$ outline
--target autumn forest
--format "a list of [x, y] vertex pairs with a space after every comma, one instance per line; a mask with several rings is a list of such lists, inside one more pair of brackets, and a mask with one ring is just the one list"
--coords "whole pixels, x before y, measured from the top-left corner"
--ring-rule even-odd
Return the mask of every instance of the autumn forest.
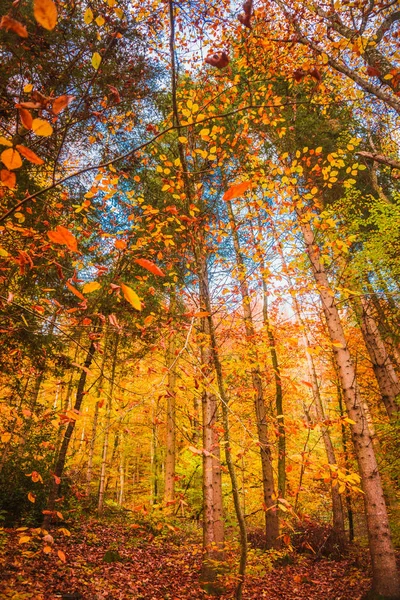
[[215, 597], [239, 600], [391, 600], [400, 598], [400, 332], [400, 52], [400, 9], [395, 0], [176, 0], [0, 0], [0, 549], [0, 598], [11, 600], [204, 600]]

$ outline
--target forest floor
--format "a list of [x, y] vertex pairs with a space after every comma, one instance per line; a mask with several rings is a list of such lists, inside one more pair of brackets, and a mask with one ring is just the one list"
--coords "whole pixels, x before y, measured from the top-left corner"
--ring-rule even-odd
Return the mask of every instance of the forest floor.
[[[70, 527], [70, 537], [61, 529], [55, 531], [51, 551], [43, 552], [44, 544], [38, 535], [26, 541], [32, 530], [0, 529], [0, 598], [6, 600], [52, 600], [64, 598], [91, 600], [204, 600], [209, 597], [200, 589], [199, 577], [201, 558], [201, 542], [181, 530], [172, 531], [170, 526], [161, 526], [157, 535], [137, 525], [83, 520]], [[282, 565], [282, 553], [273, 554], [256, 550], [250, 550], [248, 572], [242, 600], [360, 600], [371, 584], [367, 551], [355, 550], [344, 559], [336, 561], [325, 558], [317, 559], [311, 555], [291, 555], [288, 565]], [[226, 593], [221, 596], [224, 600], [233, 598], [234, 579], [225, 574]], [[236, 567], [232, 559], [231, 570], [235, 573]], [[228, 550], [228, 564], [231, 557]]]

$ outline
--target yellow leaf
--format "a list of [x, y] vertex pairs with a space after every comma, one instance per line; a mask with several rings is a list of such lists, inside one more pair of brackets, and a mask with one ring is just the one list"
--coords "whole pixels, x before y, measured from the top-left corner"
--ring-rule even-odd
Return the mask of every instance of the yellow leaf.
[[26, 543], [30, 541], [31, 537], [29, 536], [21, 536], [19, 539], [19, 544]]
[[95, 52], [92, 56], [92, 60], [91, 60], [93, 68], [97, 70], [99, 67], [101, 63], [101, 59], [102, 61], [100, 54], [97, 52]]
[[17, 169], [22, 166], [22, 160], [20, 155], [18, 151], [13, 148], [8, 149], [3, 151], [1, 155], [1, 159], [4, 164], [8, 170], [12, 170]]
[[84, 285], [83, 290], [82, 290], [84, 294], [90, 293], [97, 290], [101, 288], [101, 286], [98, 282], [94, 281], [92, 282], [90, 282]]
[[23, 89], [24, 93], [28, 93], [32, 91], [33, 87], [33, 85], [31, 84], [26, 84]]
[[349, 424], [353, 425], [357, 423], [356, 422], [348, 417], [345, 417], [344, 420], [346, 422]]
[[136, 310], [141, 311], [142, 309], [141, 303], [139, 298], [135, 292], [128, 286], [124, 285], [126, 284], [121, 283], [121, 288], [123, 292], [125, 298]]
[[53, 30], [57, 23], [57, 9], [55, 3], [51, 0], [34, 0], [34, 16], [37, 22], [43, 27], [48, 30]]
[[12, 146], [12, 142], [6, 139], [5, 137], [1, 136], [0, 137], [0, 145], [1, 145], [5, 146], [10, 147]]
[[5, 433], [3, 433], [1, 437], [1, 441], [4, 443], [8, 443], [10, 440], [12, 436], [11, 437], [11, 433], [7, 432]]
[[105, 21], [106, 20], [102, 17], [104, 16], [99, 15], [95, 20], [97, 25], [100, 27], [102, 27], [104, 25]]
[[186, 137], [182, 136], [181, 136], [177, 138], [179, 139], [178, 140], [182, 143], [184, 144], [188, 142], [188, 139]]
[[86, 24], [90, 24], [93, 20], [94, 16], [92, 10], [89, 8], [85, 11], [84, 16], [84, 20]]
[[53, 132], [53, 128], [51, 124], [45, 120], [43, 119], [37, 118], [33, 120], [32, 125], [32, 131], [37, 135], [42, 137], [46, 137], [50, 136]]

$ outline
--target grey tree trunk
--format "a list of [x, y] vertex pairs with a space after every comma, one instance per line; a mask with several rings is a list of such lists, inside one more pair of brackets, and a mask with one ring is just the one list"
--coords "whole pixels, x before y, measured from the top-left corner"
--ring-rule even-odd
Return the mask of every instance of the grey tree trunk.
[[355, 423], [351, 426], [353, 442], [364, 493], [364, 500], [373, 573], [373, 585], [376, 592], [389, 598], [398, 598], [400, 594], [400, 585], [389, 525], [387, 510], [380, 476], [371, 434], [357, 383], [356, 375], [341, 322], [333, 291], [330, 285], [310, 224], [299, 216], [299, 222], [325, 316], [330, 339], [333, 344], [334, 354], [343, 391], [343, 396], [349, 418]]
[[251, 376], [255, 399], [255, 409], [262, 470], [263, 493], [265, 508], [266, 548], [272, 548], [277, 545], [279, 533], [279, 519], [278, 515], [272, 461], [268, 431], [267, 413], [265, 405], [263, 386], [259, 366], [258, 352], [255, 342], [255, 333], [251, 308], [249, 290], [246, 279], [246, 269], [241, 251], [239, 238], [231, 202], [226, 201], [231, 227], [236, 258], [239, 274], [239, 286], [242, 298], [242, 307], [247, 341], [251, 354]]

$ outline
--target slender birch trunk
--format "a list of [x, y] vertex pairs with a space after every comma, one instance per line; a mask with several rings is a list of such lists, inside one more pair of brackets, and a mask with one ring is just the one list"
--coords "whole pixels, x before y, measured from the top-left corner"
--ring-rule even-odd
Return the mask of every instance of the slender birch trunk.
[[242, 298], [242, 306], [247, 343], [251, 350], [251, 376], [255, 399], [255, 410], [262, 471], [263, 493], [265, 508], [266, 548], [272, 548], [277, 545], [279, 533], [279, 519], [278, 515], [272, 461], [268, 431], [267, 413], [265, 403], [261, 374], [260, 374], [258, 354], [255, 342], [255, 333], [251, 308], [249, 290], [246, 279], [246, 269], [241, 251], [238, 233], [231, 202], [227, 201], [227, 206], [239, 275], [239, 286]]
[[[168, 510], [171, 511], [171, 507], [175, 499], [175, 473], [176, 451], [176, 368], [175, 360], [176, 344], [176, 333], [174, 329], [174, 325], [172, 320], [171, 326], [172, 328], [168, 342], [167, 354], [166, 359], [168, 371], [167, 380], [167, 421], [166, 444], [165, 475], [164, 502]], [[174, 315], [176, 308], [175, 293], [171, 291], [170, 300], [170, 309], [171, 319], [174, 320]]]
[[103, 511], [104, 506], [105, 490], [108, 449], [111, 419], [113, 392], [118, 352], [118, 345], [119, 339], [118, 334], [116, 334], [112, 357], [112, 361], [111, 376], [107, 400], [106, 419], [103, 445], [101, 466], [100, 471], [99, 493], [98, 500], [98, 512], [100, 515]]
[[399, 409], [398, 400], [400, 396], [400, 382], [389, 355], [386, 349], [378, 327], [372, 313], [371, 308], [367, 299], [363, 298], [360, 302], [360, 306], [355, 309], [358, 314], [360, 319], [360, 324], [365, 344], [369, 354], [384, 406], [390, 419], [396, 419]]
[[387, 510], [378, 466], [374, 450], [372, 437], [357, 384], [355, 369], [350, 354], [332, 289], [329, 282], [310, 224], [302, 219], [299, 214], [299, 222], [312, 270], [317, 286], [326, 320], [329, 334], [333, 347], [348, 416], [354, 423], [351, 428], [354, 447], [360, 473], [363, 489], [373, 574], [373, 587], [376, 592], [389, 598], [398, 598], [400, 594], [400, 585], [393, 546], [391, 538]]
[[[306, 334], [303, 340], [311, 385], [312, 389], [316, 412], [321, 432], [326, 454], [329, 465], [337, 465], [335, 450], [330, 436], [329, 429], [324, 423], [326, 419], [319, 387], [314, 361], [310, 353], [310, 343]], [[333, 516], [333, 529], [341, 546], [345, 545], [345, 526], [343, 509], [341, 495], [339, 494], [338, 485], [333, 485], [333, 481], [331, 481], [332, 514]]]
[[200, 302], [202, 307], [210, 316], [201, 318], [202, 331], [201, 352], [202, 369], [204, 377], [202, 399], [203, 449], [203, 543], [204, 551], [201, 578], [204, 589], [209, 593], [217, 595], [222, 591], [218, 578], [220, 571], [219, 563], [224, 560], [224, 529], [222, 499], [220, 452], [218, 433], [216, 429], [218, 408], [217, 398], [210, 388], [208, 381], [213, 371], [213, 354], [211, 342], [211, 325], [210, 301], [206, 260], [204, 255], [199, 263]]

